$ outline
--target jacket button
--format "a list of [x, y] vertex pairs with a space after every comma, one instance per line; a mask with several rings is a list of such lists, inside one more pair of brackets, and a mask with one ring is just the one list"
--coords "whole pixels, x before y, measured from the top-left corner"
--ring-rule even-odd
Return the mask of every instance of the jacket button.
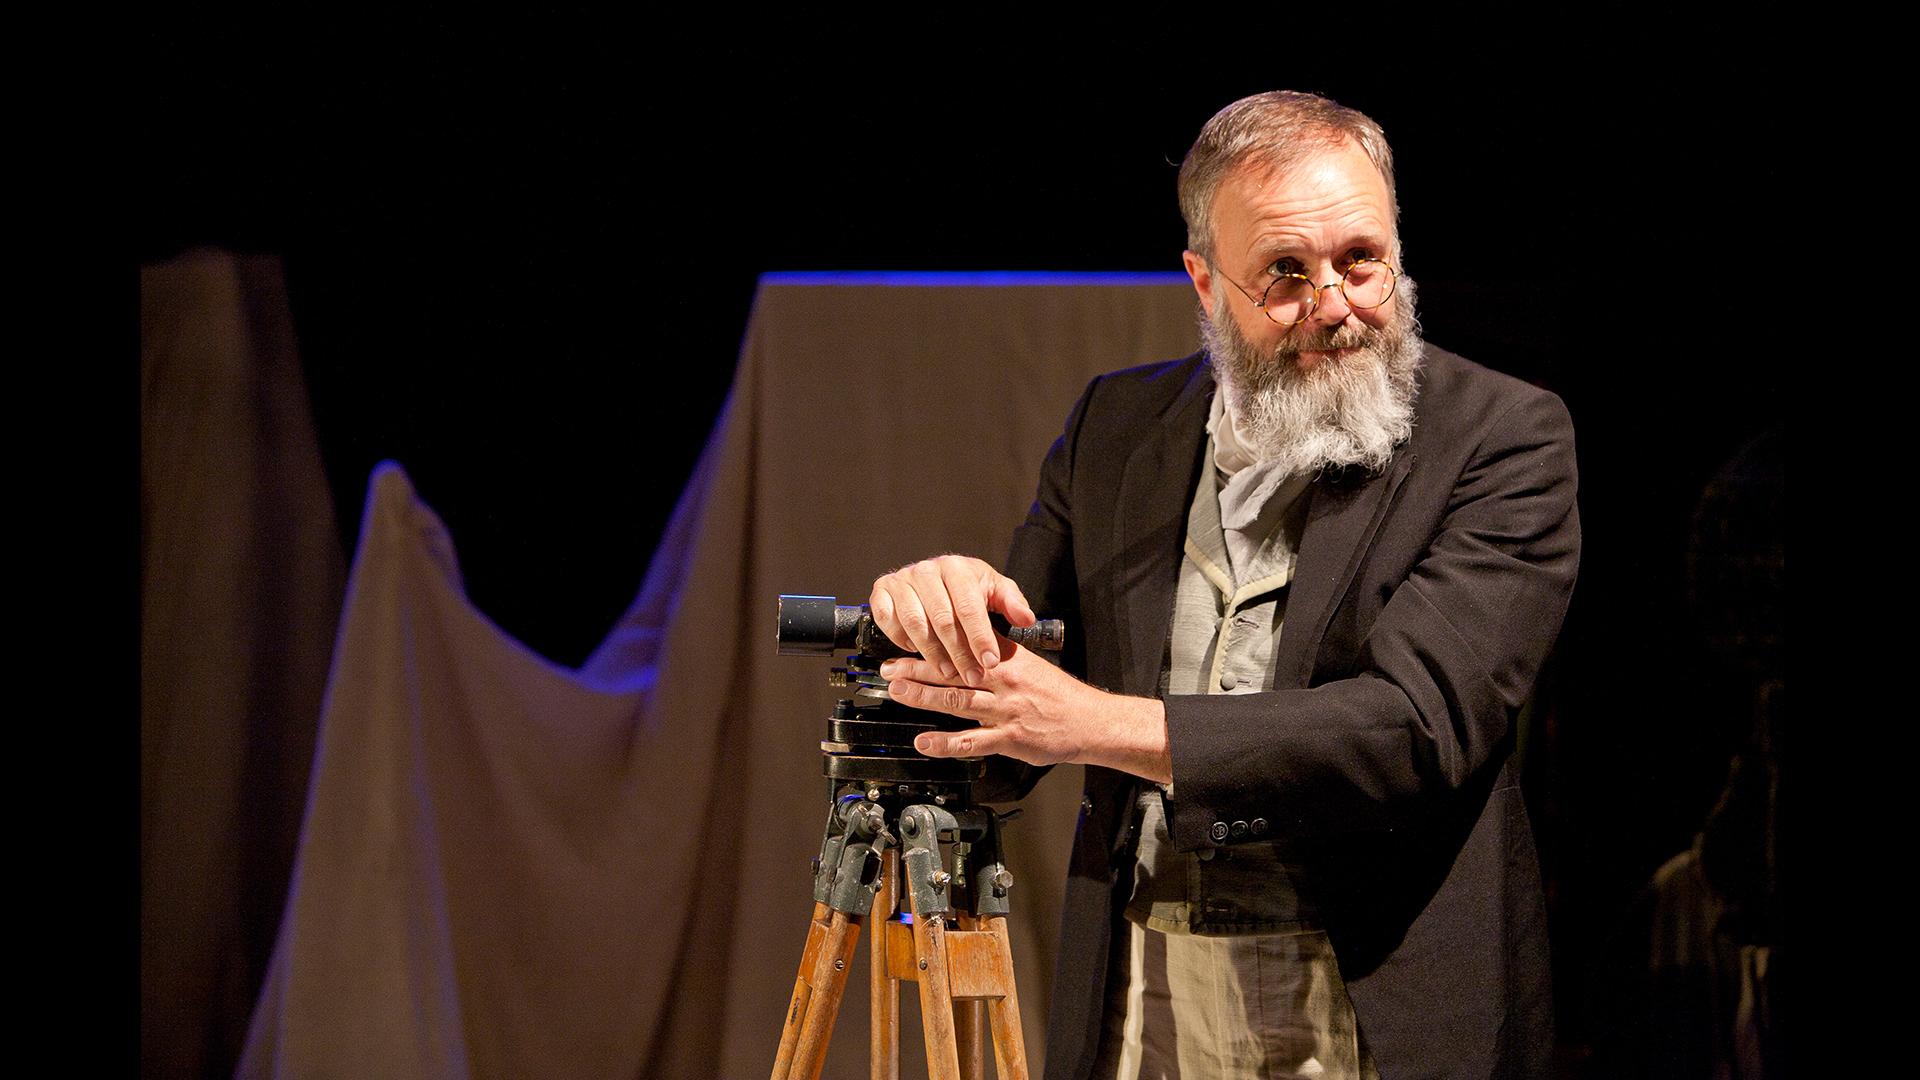
[[1209, 831], [1210, 837], [1217, 842], [1222, 842], [1227, 839], [1229, 832], [1229, 826], [1224, 822], [1216, 821], [1212, 825]]
[[1236, 821], [1231, 824], [1230, 830], [1231, 836], [1236, 839], [1240, 839], [1246, 837], [1249, 831], [1249, 824], [1245, 821]]
[[1264, 836], [1269, 830], [1269, 824], [1265, 818], [1256, 818], [1251, 821], [1250, 826], [1251, 832], [1253, 836], [1258, 837]]

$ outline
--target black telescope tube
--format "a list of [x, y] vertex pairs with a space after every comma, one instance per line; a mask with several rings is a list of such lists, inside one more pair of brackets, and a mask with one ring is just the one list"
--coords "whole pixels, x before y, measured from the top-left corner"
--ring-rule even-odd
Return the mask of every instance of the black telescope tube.
[[[831, 655], [840, 650], [856, 648], [877, 658], [918, 655], [888, 639], [872, 620], [867, 605], [838, 605], [835, 597], [785, 594], [777, 599], [777, 652], [781, 655]], [[1064, 645], [1064, 623], [1057, 619], [1041, 620], [1031, 627], [1013, 628], [1002, 615], [990, 612], [990, 622], [996, 632], [1026, 648], [1058, 652]]]

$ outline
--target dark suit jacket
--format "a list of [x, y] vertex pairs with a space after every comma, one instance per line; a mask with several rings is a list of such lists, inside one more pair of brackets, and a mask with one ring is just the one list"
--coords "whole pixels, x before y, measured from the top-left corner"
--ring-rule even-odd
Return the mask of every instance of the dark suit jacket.
[[[1305, 888], [1328, 926], [1366, 1045], [1385, 1077], [1541, 1076], [1551, 1044], [1552, 1018], [1543, 904], [1534, 845], [1510, 760], [1516, 717], [1561, 626], [1580, 549], [1571, 420], [1556, 396], [1428, 346], [1413, 435], [1380, 475], [1325, 475], [1310, 487], [1307, 522], [1284, 616], [1274, 692], [1234, 696], [1170, 696], [1166, 702], [1174, 781], [1169, 831], [1180, 851], [1255, 841], [1235, 824], [1265, 819], [1263, 842], [1280, 842], [1309, 869]], [[1212, 376], [1201, 355], [1103, 376], [1090, 383], [1044, 463], [1036, 502], [1015, 537], [1007, 568], [1039, 614], [1069, 620], [1068, 669], [1109, 691], [1155, 696], [1166, 650], [1188, 506], [1201, 474]], [[1142, 780], [1089, 767], [1068, 884], [1047, 1051], [1049, 1078], [1086, 1078], [1096, 1051], [1118, 920], [1131, 880], [1130, 808]], [[1029, 790], [1040, 770], [1022, 768], [1012, 778], [1015, 792]]]

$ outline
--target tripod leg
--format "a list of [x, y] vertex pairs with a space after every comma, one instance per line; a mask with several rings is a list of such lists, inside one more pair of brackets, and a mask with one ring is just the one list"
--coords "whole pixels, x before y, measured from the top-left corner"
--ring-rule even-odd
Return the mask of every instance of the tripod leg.
[[876, 928], [869, 945], [871, 963], [870, 986], [870, 1075], [873, 1080], [899, 1080], [900, 1023], [898, 982], [889, 973], [889, 922], [899, 903], [899, 849], [889, 847], [883, 856], [881, 885], [874, 908]]
[[[984, 1065], [982, 1036], [986, 1029], [985, 1002], [979, 999], [960, 999], [954, 1004], [957, 1057], [962, 1080], [984, 1080]], [[978, 916], [962, 911], [957, 917], [959, 930], [972, 931], [980, 929]]]
[[998, 1080], [1027, 1080], [1028, 1075], [1020, 1009], [1016, 990], [1007, 921], [1004, 916], [994, 915], [983, 918], [984, 928], [996, 937], [998, 959], [1004, 973], [1005, 996], [987, 1002], [993, 1036]]
[[830, 909], [825, 903], [815, 902], [807, 937], [786, 1016], [772, 1074], [772, 1080], [787, 1080], [791, 1064], [808, 1011], [812, 992], [810, 977], [826, 935]]
[[[807, 999], [791, 1054], [787, 1049], [788, 1041], [784, 1030], [780, 1053], [776, 1059], [773, 1080], [815, 1080], [820, 1075], [832, 1030], [844, 992], [851, 960], [857, 944], [862, 919], [838, 910], [831, 910], [817, 950], [810, 949], [812, 964], [807, 965], [803, 956], [803, 978], [807, 985]], [[790, 1006], [788, 1025], [794, 1025], [794, 1018]], [[801, 990], [796, 987], [795, 999], [800, 998]]]
[[930, 1080], [961, 1080], [957, 1055], [954, 1011], [946, 960], [944, 913], [934, 912], [923, 917], [915, 910], [913, 931], [920, 977], [918, 981], [924, 1039]]

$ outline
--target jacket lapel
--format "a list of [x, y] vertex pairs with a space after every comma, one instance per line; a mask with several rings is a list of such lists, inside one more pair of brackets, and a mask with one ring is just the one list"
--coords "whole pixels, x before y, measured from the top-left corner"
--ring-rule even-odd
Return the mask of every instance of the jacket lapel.
[[1184, 389], [1145, 432], [1124, 466], [1116, 518], [1116, 590], [1123, 599], [1119, 637], [1126, 651], [1123, 693], [1157, 696], [1193, 489], [1201, 470], [1212, 375], [1205, 362], [1198, 362]]
[[1404, 445], [1384, 472], [1374, 476], [1356, 476], [1354, 469], [1318, 478], [1305, 495], [1309, 503], [1276, 658], [1275, 688], [1305, 688], [1336, 605], [1359, 572], [1362, 561], [1415, 459], [1410, 449]]

